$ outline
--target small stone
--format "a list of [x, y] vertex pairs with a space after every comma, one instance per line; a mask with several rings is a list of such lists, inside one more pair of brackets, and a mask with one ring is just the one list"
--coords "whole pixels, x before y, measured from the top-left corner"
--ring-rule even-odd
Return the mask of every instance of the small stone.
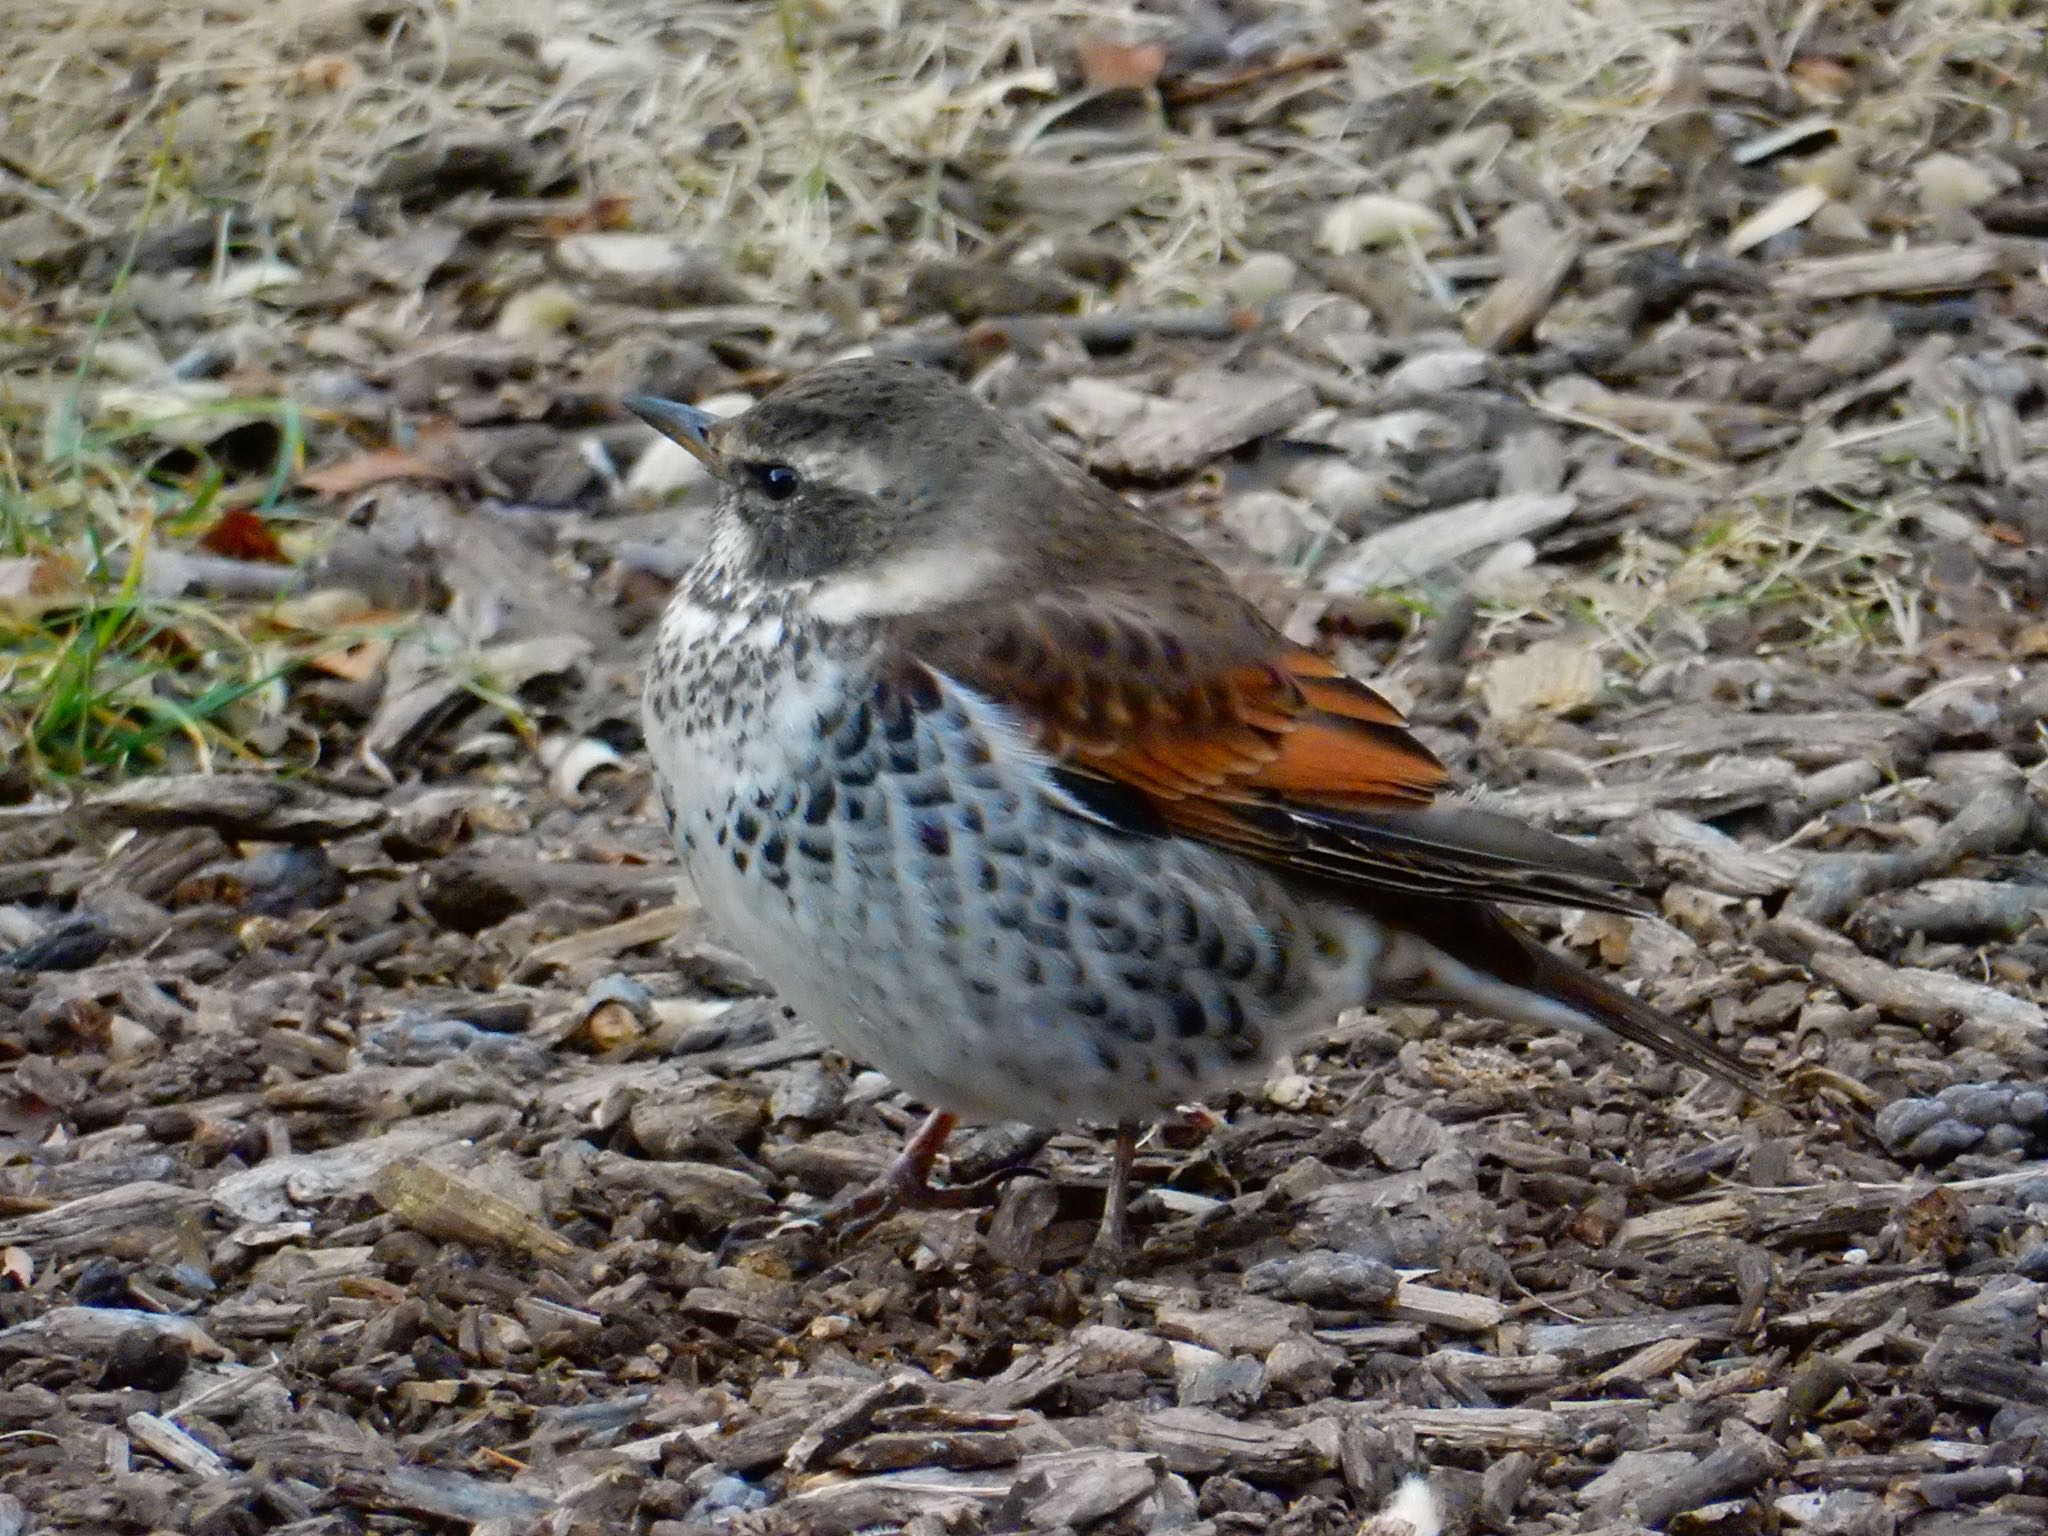
[[1417, 353], [1396, 367], [1383, 381], [1383, 389], [1390, 396], [1409, 394], [1435, 394], [1473, 387], [1485, 379], [1493, 367], [1494, 359], [1490, 353], [1476, 348], [1459, 347]]
[[1823, 328], [1810, 338], [1799, 354], [1802, 361], [1824, 367], [1846, 376], [1860, 376], [1888, 360], [1896, 349], [1897, 339], [1895, 329], [1882, 315], [1870, 313], [1848, 317]]
[[1317, 240], [1323, 248], [1338, 255], [1415, 240], [1428, 245], [1444, 235], [1448, 225], [1433, 209], [1412, 200], [1380, 194], [1368, 194], [1341, 201], [1325, 215]]
[[1910, 1098], [1896, 1100], [1880, 1109], [1875, 1120], [1875, 1128], [1886, 1147], [1895, 1151], [1946, 1117], [1948, 1111], [1940, 1100], [1932, 1098]]
[[1944, 1119], [1926, 1131], [1908, 1141], [1901, 1151], [1902, 1156], [1922, 1162], [1940, 1162], [1976, 1147], [1984, 1139], [1985, 1131], [1955, 1119]]
[[1323, 524], [1301, 500], [1278, 491], [1251, 491], [1225, 500], [1217, 514], [1217, 522], [1249, 549], [1269, 560], [1284, 560], [1299, 554], [1322, 530]]
[[559, 334], [574, 325], [582, 309], [581, 301], [571, 290], [561, 284], [543, 283], [512, 295], [502, 307], [493, 328], [495, 335], [511, 340], [532, 341]]
[[1247, 254], [1243, 261], [1224, 278], [1225, 292], [1238, 303], [1250, 307], [1261, 307], [1290, 292], [1294, 286], [1298, 271], [1296, 263], [1284, 254], [1271, 251], [1255, 251]]
[[1998, 181], [1979, 164], [1954, 154], [1938, 153], [1924, 158], [1914, 166], [1912, 173], [1923, 209], [1930, 215], [1936, 216], [1974, 208], [1990, 200], [1999, 190]]
[[2032, 1145], [2033, 1139], [2024, 1128], [2010, 1124], [2000, 1124], [1988, 1128], [1979, 1150], [1988, 1154], [1997, 1154], [2024, 1150]]

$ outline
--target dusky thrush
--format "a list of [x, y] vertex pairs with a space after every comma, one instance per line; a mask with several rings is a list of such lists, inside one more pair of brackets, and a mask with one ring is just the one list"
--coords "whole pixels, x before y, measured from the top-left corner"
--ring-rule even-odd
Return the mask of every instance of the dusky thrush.
[[1396, 1001], [1455, 1006], [1533, 1027], [1603, 1030], [1748, 1088], [1748, 1071], [1707, 1039], [1539, 944], [1499, 904], [1545, 903], [1626, 913], [1646, 912], [1626, 868], [1600, 853], [1446, 796], [1447, 772], [1385, 698], [1272, 627], [1210, 561], [941, 373], [908, 362], [865, 359], [831, 364], [794, 379], [730, 420], [644, 395], [626, 405], [702, 460], [721, 486], [709, 548], [681, 583], [663, 620], [644, 691], [646, 737], [675, 846], [709, 915], [800, 1015], [932, 1110], [866, 1205], [944, 1203], [928, 1173], [957, 1119], [1110, 1124], [1119, 1134], [1099, 1251], [1119, 1248], [1137, 1124], [1255, 1077], [1354, 1005]]

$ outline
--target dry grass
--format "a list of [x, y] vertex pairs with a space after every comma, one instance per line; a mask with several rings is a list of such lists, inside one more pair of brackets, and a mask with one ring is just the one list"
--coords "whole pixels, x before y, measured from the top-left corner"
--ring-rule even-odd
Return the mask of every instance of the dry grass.
[[[392, 151], [428, 135], [503, 135], [555, 145], [588, 189], [630, 199], [644, 227], [683, 230], [746, 259], [779, 283], [857, 267], [863, 239], [885, 229], [934, 251], [976, 247], [990, 234], [931, 194], [937, 168], [1100, 155], [1103, 130], [1073, 126], [1056, 94], [1078, 35], [1182, 35], [1136, 6], [1070, 0], [669, 5], [648, 0], [520, 5], [284, 0], [207, 6], [203, 25], [187, 9], [119, 0], [74, 0], [0, 81], [0, 105], [13, 163], [84, 227], [113, 233], [133, 226], [154, 164], [164, 170], [165, 220], [216, 210], [224, 248], [242, 240], [312, 260]], [[1532, 128], [1515, 146], [1543, 180], [1565, 194], [1662, 172], [1639, 153], [1657, 125], [1687, 111], [1686, 73], [1730, 45], [1781, 73], [1831, 8], [1817, 0], [1738, 11], [1719, 4], [1567, 0], [1373, 7], [1308, 0], [1275, 8], [1271, 28], [1296, 50], [1345, 52], [1341, 83], [1305, 74], [1252, 91], [1244, 112], [1261, 126], [1242, 140], [1205, 142], [1154, 120], [1123, 133], [1136, 201], [1116, 228], [1162, 285], [1199, 285], [1207, 267], [1315, 202], [1377, 185], [1400, 155], [1436, 140], [1389, 124], [1390, 108], [1418, 91], [1447, 97], [1473, 123], [1511, 113]], [[2040, 47], [2021, 0], [1917, 0], [1870, 19], [1860, 36], [1877, 71], [1850, 120], [1908, 159], [1951, 112], [1982, 113], [1986, 133], [2021, 96]], [[735, 147], [707, 154], [708, 131]]]
[[[1265, 33], [1283, 55], [1331, 54], [1337, 68], [1280, 75], [1229, 95], [1227, 133], [1205, 111], [1089, 116], [1074, 106], [1072, 45], [1086, 33], [1187, 42], [1190, 27], [1132, 5], [1071, 0], [790, 0], [677, 6], [666, 0], [544, 0], [511, 8], [470, 0], [230, 0], [201, 8], [128, 0], [70, 0], [9, 31], [15, 52], [0, 74], [0, 221], [15, 252], [85, 241], [78, 281], [47, 283], [1, 319], [12, 356], [0, 374], [0, 555], [64, 560], [110, 602], [128, 557], [212, 503], [220, 479], [151, 477], [145, 443], [116, 436], [97, 405], [113, 348], [153, 340], [120, 280], [121, 255], [173, 232], [198, 230], [213, 248], [203, 324], [242, 341], [284, 379], [306, 359], [248, 281], [256, 263], [284, 261], [311, 279], [346, 265], [360, 240], [356, 211], [398, 153], [458, 139], [527, 145], [561, 188], [625, 201], [636, 227], [681, 233], [774, 296], [799, 297], [818, 278], [883, 291], [917, 257], [1046, 243], [1050, 229], [1090, 229], [1133, 265], [1119, 302], [1135, 307], [1213, 302], [1232, 260], [1267, 245], [1303, 251], [1332, 201], [1363, 191], [1433, 192], [1462, 229], [1472, 224], [1440, 165], [1448, 143], [1514, 162], [1514, 175], [1594, 211], [1668, 193], [1673, 172], [1656, 138], [1697, 113], [1697, 79], [1713, 70], [1780, 87], [1818, 35], [1841, 36], [1841, 9], [1825, 0], [1748, 7], [1621, 0], [1471, 0], [1375, 7], [1323, 0], [1272, 6]], [[1809, 486], [1729, 520], [1726, 534], [1690, 550], [1630, 549], [1597, 604], [1617, 637], [1637, 636], [1654, 613], [1695, 612], [1798, 586], [1824, 638], [1911, 638], [1899, 553], [1881, 529], [1846, 534]], [[1993, 142], [2009, 132], [2039, 63], [2039, 36], [2022, 0], [1910, 0], [1853, 20], [1864, 88], [1840, 116], [1870, 174], [1894, 175], [1929, 145]], [[13, 731], [36, 740], [37, 645], [69, 639], [19, 623], [10, 639]], [[378, 303], [381, 335], [417, 335], [429, 318], [417, 295]], [[265, 674], [261, 643], [252, 637], [228, 673]], [[225, 696], [196, 673], [189, 704]], [[266, 507], [288, 507], [281, 482], [260, 492]]]

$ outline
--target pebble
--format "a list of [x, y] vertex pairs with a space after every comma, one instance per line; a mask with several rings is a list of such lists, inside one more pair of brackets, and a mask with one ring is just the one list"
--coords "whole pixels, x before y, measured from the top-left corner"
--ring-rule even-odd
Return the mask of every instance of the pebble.
[[1224, 288], [1229, 297], [1241, 304], [1252, 307], [1261, 307], [1292, 291], [1298, 272], [1297, 264], [1283, 253], [1268, 251], [1255, 251], [1247, 254], [1243, 261], [1224, 278]]
[[1875, 1123], [1880, 1138], [1894, 1155], [1921, 1162], [1937, 1162], [1974, 1149], [1995, 1152], [2021, 1150], [2034, 1146], [2048, 1129], [2048, 1092], [2017, 1083], [1967, 1083], [1952, 1085], [1934, 1096], [1896, 1100], [1879, 1111]]

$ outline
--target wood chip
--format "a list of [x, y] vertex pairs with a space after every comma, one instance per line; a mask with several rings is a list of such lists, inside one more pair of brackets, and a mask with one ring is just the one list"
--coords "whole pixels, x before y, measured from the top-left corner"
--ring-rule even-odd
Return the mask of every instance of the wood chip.
[[663, 943], [679, 935], [702, 911], [694, 901], [658, 907], [608, 925], [552, 941], [533, 950], [529, 964], [538, 967], [571, 967], [610, 957], [636, 948]]
[[1818, 975], [1855, 1000], [1935, 1030], [1952, 1031], [1963, 1043], [1998, 1048], [2036, 1049], [2048, 1043], [2048, 1010], [2029, 1000], [1964, 977], [1920, 967], [1895, 966], [1855, 951], [1830, 932], [1800, 918], [1787, 916], [1776, 919], [1768, 932], [1782, 951], [1798, 955]]
[[784, 1456], [784, 1465], [793, 1472], [805, 1472], [863, 1436], [876, 1414], [884, 1408], [919, 1399], [930, 1387], [926, 1379], [914, 1373], [897, 1373], [849, 1397], [845, 1402], [821, 1416], [792, 1442]]
[[1925, 1389], [1947, 1400], [1996, 1407], [2020, 1404], [2036, 1407], [2048, 1406], [2048, 1367], [2014, 1357], [2009, 1350], [1986, 1348], [1974, 1341], [1966, 1330], [1953, 1328], [1944, 1332], [1920, 1363], [1916, 1375]]
[[1734, 895], [1770, 895], [1791, 888], [1809, 859], [1791, 850], [1751, 847], [1715, 828], [1671, 811], [1657, 811], [1638, 819], [1630, 829], [1647, 847], [1659, 867], [1693, 885]]
[[1577, 1446], [1583, 1438], [1582, 1427], [1566, 1415], [1549, 1410], [1506, 1408], [1447, 1408], [1443, 1409], [1395, 1409], [1389, 1416], [1421, 1439], [1440, 1443], [1454, 1450], [1499, 1451], [1509, 1449], [1558, 1452]]
[[1577, 508], [1577, 498], [1569, 494], [1543, 495], [1525, 494], [1470, 502], [1419, 515], [1359, 541], [1330, 563], [1320, 578], [1325, 590], [1336, 593], [1358, 593], [1412, 584], [1461, 559], [1515, 539], [1529, 537], [1566, 522]]
[[1528, 1343], [1537, 1348], [1589, 1360], [1641, 1349], [1647, 1345], [1679, 1336], [1717, 1340], [1729, 1339], [1739, 1309], [1730, 1305], [1714, 1304], [1667, 1312], [1646, 1313], [1639, 1316], [1586, 1323], [1541, 1324], [1528, 1329]]
[[129, 1415], [123, 1424], [129, 1435], [140, 1446], [181, 1471], [206, 1479], [226, 1478], [230, 1470], [220, 1456], [170, 1420], [149, 1412], [137, 1412]]
[[1153, 1490], [1161, 1470], [1160, 1458], [1146, 1452], [1092, 1448], [1030, 1457], [1020, 1465], [1017, 1481], [1009, 1491], [1005, 1508], [1015, 1511], [1016, 1528], [1037, 1530], [1078, 1529], [1123, 1510]]
[[1335, 1419], [1316, 1419], [1297, 1427], [1241, 1421], [1204, 1408], [1172, 1408], [1145, 1415], [1138, 1423], [1137, 1437], [1140, 1448], [1157, 1453], [1168, 1469], [1183, 1474], [1204, 1474], [1228, 1469], [1241, 1476], [1291, 1481], [1317, 1475], [1335, 1466], [1339, 1455], [1339, 1428]]
[[1837, 256], [1810, 258], [1789, 264], [1774, 280], [1774, 288], [1782, 297], [1804, 302], [1868, 296], [1873, 294], [1941, 292], [1970, 287], [2000, 268], [2000, 252], [1988, 245], [1943, 244]]
[[1496, 352], [1523, 342], [1543, 316], [1583, 250], [1583, 238], [1578, 231], [1556, 229], [1543, 207], [1525, 203], [1503, 215], [1494, 232], [1494, 242], [1501, 255], [1504, 274], [1465, 319], [1465, 333], [1475, 346]]
[[1507, 1305], [1490, 1298], [1404, 1281], [1389, 1309], [1391, 1315], [1401, 1320], [1459, 1332], [1482, 1332], [1498, 1326], [1508, 1315]]
[[480, 1246], [497, 1246], [538, 1257], [564, 1258], [576, 1254], [577, 1247], [542, 1224], [532, 1213], [461, 1172], [415, 1156], [387, 1162], [371, 1179], [370, 1190], [377, 1202], [401, 1221], [428, 1236]]
[[1316, 405], [1313, 390], [1296, 378], [1273, 375], [1203, 374], [1184, 380], [1179, 397], [1149, 402], [1141, 419], [1107, 443], [1096, 460], [1110, 475], [1148, 482], [1162, 482], [1182, 478], [1231, 450], [1296, 424]]
[[1726, 1498], [1746, 1494], [1785, 1466], [1785, 1457], [1774, 1442], [1738, 1419], [1723, 1424], [1719, 1445], [1710, 1454], [1658, 1477], [1647, 1477], [1625, 1504], [1645, 1525], [1660, 1529], [1676, 1515]]
[[180, 1213], [206, 1204], [206, 1195], [199, 1190], [152, 1180], [126, 1183], [53, 1206], [47, 1210], [0, 1222], [0, 1242], [61, 1255], [84, 1250], [106, 1251], [118, 1245], [119, 1236], [131, 1230], [160, 1231], [175, 1221]]
[[378, 826], [388, 813], [378, 802], [330, 793], [290, 779], [241, 774], [183, 774], [136, 780], [93, 795], [84, 809], [96, 819], [125, 827], [179, 829], [203, 825], [231, 839], [298, 842], [327, 841]]

